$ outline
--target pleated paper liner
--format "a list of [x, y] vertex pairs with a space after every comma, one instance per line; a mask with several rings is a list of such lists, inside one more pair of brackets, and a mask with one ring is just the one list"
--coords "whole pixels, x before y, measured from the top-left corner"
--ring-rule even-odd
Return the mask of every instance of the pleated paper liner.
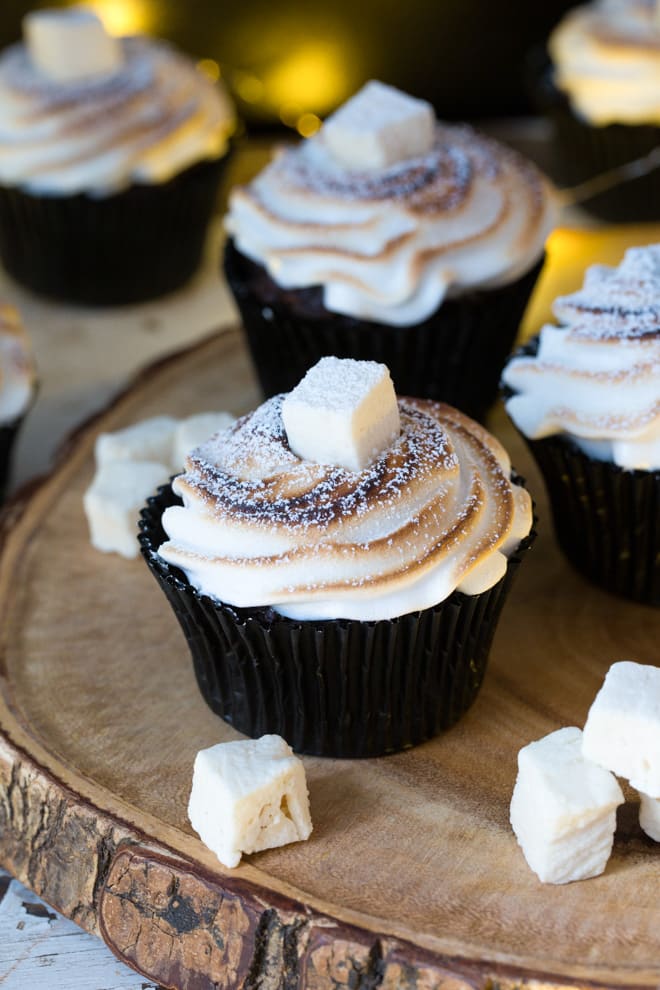
[[445, 300], [435, 314], [422, 323], [406, 327], [391, 326], [330, 313], [323, 307], [321, 287], [298, 290], [282, 290], [271, 280], [264, 268], [244, 257], [229, 240], [225, 249], [224, 270], [240, 311], [252, 358], [265, 396], [290, 391], [320, 358], [327, 355], [374, 360], [388, 365], [397, 393], [445, 401], [481, 421], [496, 398], [501, 369], [512, 347], [528, 300], [542, 268], [543, 259], [516, 281], [502, 287], [466, 293], [457, 299]]
[[[593, 583], [617, 595], [654, 606], [660, 606], [660, 471], [627, 470], [613, 463], [587, 456], [568, 436], [556, 435], [537, 440], [522, 436], [541, 470], [548, 491], [556, 536], [561, 549], [571, 564]], [[532, 355], [537, 353], [538, 336], [525, 343], [516, 355]], [[505, 399], [515, 393], [507, 388], [504, 394]]]
[[64, 196], [32, 194], [17, 188], [0, 187], [0, 258], [6, 269], [18, 282], [45, 296], [90, 305], [120, 305], [150, 299], [180, 287], [195, 273], [200, 263], [208, 227], [215, 205], [220, 180], [227, 156], [223, 158], [197, 163], [165, 183], [137, 184], [104, 198], [83, 194]]
[[292, 621], [267, 608], [234, 608], [195, 591], [182, 573], [157, 556], [157, 548], [166, 538], [160, 522], [164, 508], [180, 502], [169, 486], [163, 486], [142, 511], [140, 540], [143, 556], [177, 616], [189, 646], [200, 691], [210, 708], [242, 733], [255, 738], [270, 732], [282, 735], [297, 752], [344, 758], [372, 757], [399, 751], [423, 742], [455, 723], [475, 700], [483, 679], [489, 652], [499, 616], [521, 560], [534, 539], [532, 533], [511, 557], [505, 576], [492, 589], [471, 597], [455, 592], [438, 606], [389, 620], [359, 622], [355, 620]]
[[[615, 123], [605, 126], [595, 126], [579, 116], [573, 109], [567, 95], [556, 87], [553, 79], [554, 69], [547, 55], [542, 57], [537, 54], [535, 61], [535, 102], [552, 122], [554, 131], [552, 147], [556, 177], [560, 184], [570, 187], [577, 186], [644, 158], [660, 147], [660, 127], [655, 125]], [[594, 185], [594, 194], [580, 201], [580, 205], [597, 217], [610, 222], [654, 221], [660, 219], [660, 161], [655, 169], [635, 177], [631, 173], [625, 180], [614, 183], [611, 188], [598, 192]]]

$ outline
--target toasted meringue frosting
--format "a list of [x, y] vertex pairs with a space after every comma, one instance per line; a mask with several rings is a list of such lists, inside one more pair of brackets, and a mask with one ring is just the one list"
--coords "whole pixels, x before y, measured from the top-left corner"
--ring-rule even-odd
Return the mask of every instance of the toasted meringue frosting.
[[73, 194], [82, 192], [101, 196], [120, 190], [131, 183], [161, 183], [198, 161], [215, 158], [223, 153], [234, 126], [234, 113], [225, 92], [202, 75], [191, 60], [164, 43], [137, 37], [122, 38], [123, 63], [118, 72], [60, 83], [38, 73], [23, 44], [13, 45], [0, 58], [0, 182], [42, 194]]
[[33, 362], [26, 332], [22, 326], [17, 312], [13, 307], [0, 303], [0, 425], [9, 425], [24, 413], [29, 405], [34, 391], [35, 377]]
[[290, 451], [282, 421], [280, 394], [189, 454], [185, 472], [172, 483], [185, 505], [168, 508], [161, 519], [169, 539], [157, 551], [165, 561], [182, 569], [196, 589], [226, 603], [241, 607], [268, 606], [293, 619], [349, 618], [367, 620], [390, 618], [438, 604], [457, 589], [475, 595], [497, 583], [506, 570], [508, 556], [531, 530], [531, 501], [526, 491], [510, 481], [510, 461], [500, 443], [475, 422], [447, 405], [423, 400], [399, 399], [402, 432], [395, 442], [360, 473], [302, 460]]
[[249, 186], [232, 190], [226, 226], [240, 252], [265, 267], [278, 286], [289, 289], [323, 285], [325, 307], [333, 312], [392, 325], [411, 325], [422, 321], [438, 309], [446, 295], [456, 295], [476, 287], [496, 286], [515, 280], [538, 261], [555, 216], [551, 189], [535, 167], [507, 148], [480, 135], [466, 126], [439, 125], [431, 152], [379, 169], [356, 171], [344, 169], [333, 158], [323, 139], [323, 132], [295, 147], [282, 150]]
[[660, 25], [655, 0], [598, 0], [569, 12], [552, 34], [548, 46], [555, 68], [555, 78], [558, 88], [567, 93], [575, 110], [588, 121], [598, 127], [614, 123], [660, 125]]
[[522, 433], [534, 439], [560, 433], [568, 435], [590, 455], [629, 469], [660, 470], [660, 244], [628, 250], [618, 269], [596, 264], [587, 270], [582, 290], [556, 300], [553, 309], [562, 326], [546, 325], [540, 332], [537, 356], [514, 357], [504, 369], [503, 382], [516, 392], [506, 403], [508, 413]]

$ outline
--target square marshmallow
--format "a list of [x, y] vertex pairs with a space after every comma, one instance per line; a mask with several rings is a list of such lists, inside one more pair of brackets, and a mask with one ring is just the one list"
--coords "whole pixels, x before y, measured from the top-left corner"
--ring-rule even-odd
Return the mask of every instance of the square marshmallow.
[[353, 471], [361, 471], [398, 437], [400, 430], [399, 410], [393, 384], [386, 366], [375, 362], [325, 357], [309, 370], [303, 379], [286, 397], [282, 405], [282, 417], [291, 450], [301, 458], [324, 464], [334, 464]]
[[171, 473], [169, 465], [150, 461], [145, 462], [131, 461], [112, 461], [99, 467], [91, 485], [84, 494], [83, 503], [89, 526], [91, 543], [96, 548], [105, 552], [115, 552], [127, 558], [138, 556], [139, 546], [137, 538], [139, 513], [146, 500], [159, 486], [168, 483]]
[[102, 433], [96, 438], [95, 449], [96, 464], [100, 466], [112, 461], [153, 461], [168, 465], [172, 464], [172, 454], [174, 435], [179, 421], [169, 416], [159, 416], [144, 420], [118, 431], [110, 433]]
[[629, 780], [634, 788], [654, 798], [660, 798], [660, 667], [627, 661], [622, 661], [611, 665], [603, 684], [590, 709], [584, 729], [583, 751], [586, 758]]
[[336, 161], [348, 169], [381, 169], [398, 162], [428, 153], [434, 144], [435, 114], [429, 102], [411, 97], [392, 87], [377, 81], [370, 81], [354, 96], [330, 116], [322, 128], [321, 137]]
[[510, 808], [510, 819], [513, 830], [529, 865], [542, 882], [559, 884], [595, 876], [603, 872], [611, 852], [616, 824], [616, 808], [624, 799], [620, 787], [611, 773], [587, 761], [582, 755], [582, 732], [574, 726], [558, 730], [520, 750], [518, 757], [518, 773]]
[[224, 865], [233, 868], [239, 864], [242, 852], [247, 854], [309, 838], [312, 830], [305, 773], [302, 762], [280, 736], [267, 735], [260, 738], [224, 743], [199, 751], [196, 757], [188, 813], [191, 824], [207, 847], [213, 851]]

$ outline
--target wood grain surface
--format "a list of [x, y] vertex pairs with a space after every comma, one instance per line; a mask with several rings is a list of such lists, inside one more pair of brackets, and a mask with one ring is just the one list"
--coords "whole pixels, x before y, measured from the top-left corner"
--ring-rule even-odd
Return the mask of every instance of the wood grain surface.
[[157, 413], [182, 415], [206, 409], [246, 410], [260, 401], [239, 332], [230, 330], [149, 371], [116, 405], [73, 439], [54, 474], [4, 513], [0, 581], [0, 855], [3, 865], [70, 918], [102, 935], [115, 952], [155, 982], [188, 990], [225, 986], [376, 987], [484, 987], [542, 980], [546, 984], [655, 987], [660, 983], [660, 848], [640, 832], [634, 798], [621, 810], [613, 856], [603, 877], [562, 887], [543, 886], [527, 868], [507, 821], [519, 747], [563, 725], [581, 724], [610, 663], [623, 657], [657, 664], [660, 612], [615, 599], [585, 583], [561, 558], [555, 546], [539, 477], [500, 411], [490, 425], [506, 443], [539, 504], [540, 534], [502, 616], [482, 693], [459, 725], [430, 743], [394, 757], [355, 762], [305, 758], [315, 831], [309, 841], [248, 857], [236, 871], [225, 870], [193, 834], [185, 814], [196, 750], [238, 735], [208, 710], [196, 689], [186, 644], [168, 605], [143, 563], [98, 553], [89, 545], [81, 495], [92, 478], [94, 436]]

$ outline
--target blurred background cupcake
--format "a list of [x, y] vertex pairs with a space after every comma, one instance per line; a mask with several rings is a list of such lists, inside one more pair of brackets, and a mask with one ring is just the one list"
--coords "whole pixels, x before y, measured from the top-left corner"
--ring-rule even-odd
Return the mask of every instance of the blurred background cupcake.
[[593, 582], [617, 594], [654, 605], [660, 605], [660, 244], [628, 250], [618, 269], [600, 264], [587, 269], [583, 289], [555, 301], [554, 312], [561, 326], [548, 325], [507, 364], [502, 378], [507, 390], [506, 410], [524, 437], [544, 476], [550, 498], [557, 538], [568, 559]]
[[35, 370], [27, 334], [20, 321], [18, 313], [13, 307], [0, 303], [0, 502], [5, 494], [11, 465], [11, 457], [17, 434], [23, 420], [33, 400], [36, 386]]
[[374, 756], [418, 744], [454, 723], [473, 702], [482, 683], [491, 642], [512, 579], [531, 540], [532, 512], [530, 496], [511, 476], [510, 460], [499, 442], [476, 423], [449, 406], [423, 400], [396, 399], [386, 368], [379, 364], [326, 358], [312, 369], [295, 392], [273, 398], [188, 454], [185, 473], [151, 499], [143, 512], [140, 539], [144, 557], [175, 612], [188, 641], [200, 689], [211, 708], [248, 736], [278, 732], [298, 751], [343, 757]]
[[548, 46], [551, 62], [542, 79], [539, 91], [544, 108], [550, 113], [554, 127], [557, 176], [562, 184], [573, 186], [598, 177], [629, 163], [644, 160], [637, 170], [630, 169], [627, 181], [608, 189], [607, 177], [602, 188], [594, 182], [593, 193], [582, 205], [602, 219], [613, 221], [660, 220], [660, 8], [654, 0], [595, 0], [569, 12], [552, 33]]
[[198, 70], [192, 61], [166, 44], [142, 37], [112, 37], [92, 10], [76, 7], [64, 10], [40, 10], [24, 19], [24, 42], [9, 47], [0, 58], [0, 257], [7, 271], [25, 286], [52, 297], [93, 304], [132, 303], [167, 292], [186, 282], [198, 266], [231, 134], [235, 126], [234, 111], [223, 90]]
[[282, 150], [249, 186], [232, 189], [226, 226], [230, 236], [225, 255], [225, 271], [239, 307], [261, 384], [266, 396], [292, 388], [317, 358], [328, 354], [381, 361], [389, 366], [398, 393], [445, 400], [481, 419], [496, 395], [499, 375], [542, 264], [545, 240], [555, 218], [550, 187], [533, 165], [509, 149], [464, 126], [437, 124], [431, 105], [373, 81], [327, 121], [317, 135], [295, 147]]

